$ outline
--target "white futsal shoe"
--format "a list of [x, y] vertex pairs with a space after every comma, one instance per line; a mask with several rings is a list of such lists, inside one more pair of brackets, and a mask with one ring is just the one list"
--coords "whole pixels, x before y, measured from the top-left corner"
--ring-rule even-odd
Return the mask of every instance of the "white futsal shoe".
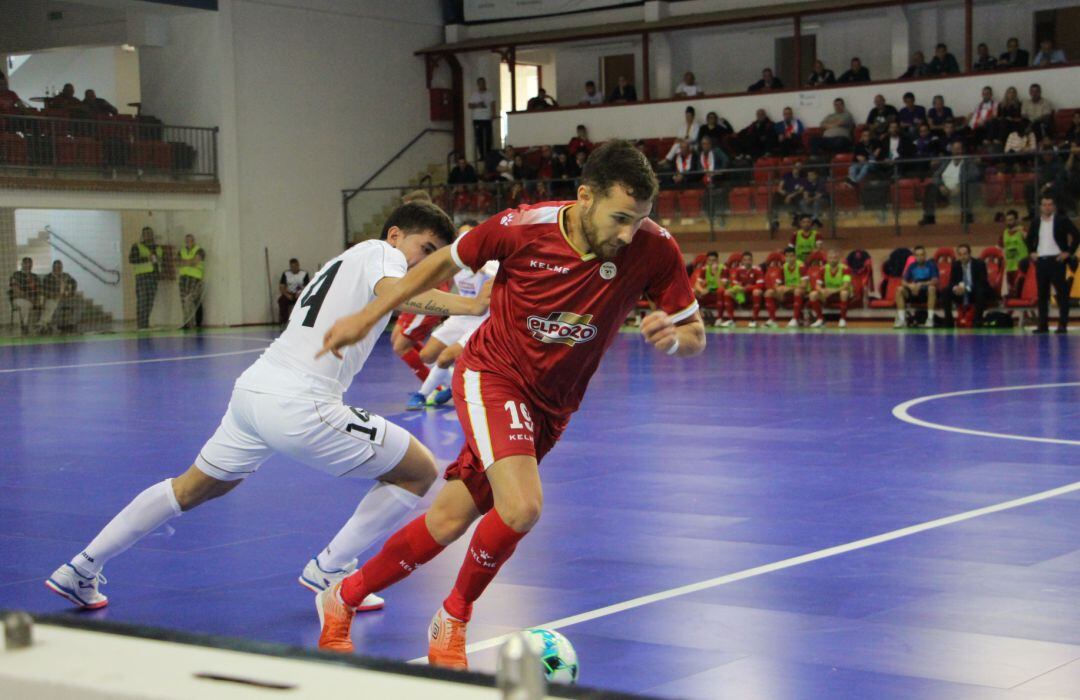
[[838, 327], [841, 328], [846, 328], [847, 324], [846, 320], [842, 318], [841, 318], [838, 323]]
[[778, 326], [777, 322], [771, 319], [764, 321], [764, 325], [769, 328], [774, 328], [778, 327]]
[[811, 328], [821, 328], [825, 326], [825, 322], [824, 319], [818, 319], [811, 324]]
[[99, 584], [108, 583], [101, 573], [91, 577], [82, 576], [70, 563], [66, 563], [57, 569], [45, 582], [46, 587], [85, 610], [95, 610], [105, 607], [108, 603], [108, 598], [98, 591]]
[[[298, 580], [301, 585], [318, 594], [349, 576], [357, 570], [358, 562], [355, 558], [341, 569], [326, 571], [318, 564], [317, 558], [313, 557], [305, 567]], [[385, 600], [374, 594], [369, 594], [356, 610], [360, 612], [372, 611], [382, 609], [385, 604]]]
[[748, 328], [757, 328], [758, 326], [758, 322], [756, 321], [750, 321], [747, 325]]
[[793, 317], [789, 321], [787, 325], [788, 328], [797, 328], [799, 327], [799, 323], [798, 319]]

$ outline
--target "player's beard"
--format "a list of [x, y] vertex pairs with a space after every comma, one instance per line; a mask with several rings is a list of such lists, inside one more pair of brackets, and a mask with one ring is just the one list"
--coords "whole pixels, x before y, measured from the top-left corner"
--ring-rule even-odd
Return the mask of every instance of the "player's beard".
[[599, 258], [606, 261], [614, 259], [622, 249], [623, 245], [616, 240], [606, 245], [602, 244], [598, 239], [597, 228], [593, 221], [593, 210], [594, 204], [590, 204], [582, 213], [581, 218], [582, 235], [589, 245], [591, 251]]

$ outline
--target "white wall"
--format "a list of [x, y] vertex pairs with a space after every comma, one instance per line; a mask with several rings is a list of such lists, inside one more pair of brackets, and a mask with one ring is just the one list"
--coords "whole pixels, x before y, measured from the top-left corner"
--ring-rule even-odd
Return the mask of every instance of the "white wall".
[[[23, 245], [47, 227], [106, 268], [123, 272], [124, 257], [122, 252], [121, 215], [119, 211], [17, 209], [15, 213], [16, 245]], [[76, 280], [80, 291], [117, 319], [123, 318], [123, 285], [109, 285], [101, 282], [66, 255], [53, 248], [51, 260], [62, 260], [65, 271]], [[34, 269], [37, 274], [46, 274], [51, 270], [51, 266], [47, 269]], [[76, 255], [76, 259], [85, 263], [84, 259]], [[112, 278], [99, 272], [104, 278]]]
[[58, 49], [33, 53], [8, 77], [11, 88], [25, 100], [33, 96], [46, 95], [46, 89], [58, 92], [65, 83], [72, 83], [75, 88], [77, 98], [82, 99], [85, 89], [94, 89], [98, 97], [106, 99], [123, 113], [134, 114], [135, 109], [126, 105], [139, 100], [138, 58], [136, 53], [124, 51], [117, 47], [80, 48]]
[[818, 126], [822, 118], [832, 110], [832, 99], [842, 96], [857, 122], [862, 122], [872, 107], [873, 95], [883, 93], [891, 104], [900, 105], [903, 92], [910, 90], [916, 94], [918, 103], [929, 105], [932, 95], [942, 94], [957, 114], [967, 114], [974, 106], [984, 85], [990, 85], [1000, 97], [1008, 86], [1015, 86], [1025, 100], [1028, 84], [1040, 82], [1045, 97], [1059, 107], [1080, 107], [1080, 67], [996, 73], [904, 83], [842, 87], [817, 91], [770, 93], [633, 105], [560, 110], [553, 112], [510, 114], [509, 139], [517, 146], [567, 143], [578, 123], [586, 124], [594, 141], [615, 138], [647, 138], [671, 136], [687, 104], [694, 105], [699, 118], [713, 109], [729, 120], [737, 130], [750, 123], [757, 108], [764, 107], [774, 119], [779, 118], [782, 108], [790, 105], [807, 126]]

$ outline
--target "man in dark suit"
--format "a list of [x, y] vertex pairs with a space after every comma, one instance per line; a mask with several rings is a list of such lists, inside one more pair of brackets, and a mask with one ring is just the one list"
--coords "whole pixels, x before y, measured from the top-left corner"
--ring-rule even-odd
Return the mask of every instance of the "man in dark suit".
[[946, 295], [944, 308], [947, 323], [952, 321], [953, 305], [972, 306], [974, 310], [974, 326], [981, 327], [983, 314], [992, 294], [985, 262], [972, 256], [970, 245], [963, 243], [956, 247], [957, 257], [952, 264], [948, 287], [945, 291]]
[[625, 76], [618, 76], [616, 86], [612, 91], [607, 100], [610, 103], [617, 103], [636, 102], [637, 98], [636, 91], [633, 85], [631, 85]]
[[1029, 53], [1019, 48], [1019, 40], [1014, 37], [1007, 40], [1007, 51], [1000, 56], [997, 65], [997, 69], [1002, 69], [1027, 67], [1029, 63]]
[[1032, 222], [1026, 241], [1037, 274], [1038, 302], [1038, 326], [1034, 332], [1044, 334], [1048, 332], [1049, 300], [1051, 286], [1056, 293], [1059, 307], [1059, 323], [1056, 333], [1065, 334], [1067, 330], [1069, 303], [1069, 291], [1066, 279], [1066, 265], [1071, 261], [1074, 268], [1077, 249], [1080, 244], [1080, 232], [1067, 216], [1057, 212], [1056, 199], [1051, 195], [1044, 194], [1040, 200], [1040, 219]]

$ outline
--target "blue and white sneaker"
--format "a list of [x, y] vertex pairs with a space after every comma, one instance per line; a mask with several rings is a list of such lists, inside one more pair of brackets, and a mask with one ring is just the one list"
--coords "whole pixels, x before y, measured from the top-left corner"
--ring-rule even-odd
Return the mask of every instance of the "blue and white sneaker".
[[448, 387], [444, 387], [435, 393], [433, 399], [434, 405], [439, 406], [444, 405], [452, 399], [452, 389]]
[[82, 576], [70, 563], [66, 563], [57, 569], [45, 582], [45, 586], [57, 594], [65, 598], [83, 610], [95, 610], [105, 607], [108, 603], [108, 598], [98, 591], [99, 584], [108, 583], [101, 573], [91, 577]]
[[407, 402], [406, 409], [409, 410], [424, 410], [426, 403], [426, 398], [421, 392], [416, 392], [411, 394]]
[[[318, 563], [317, 558], [313, 557], [305, 567], [298, 580], [301, 585], [318, 594], [349, 576], [357, 570], [358, 562], [355, 558], [341, 569], [326, 571]], [[374, 594], [369, 594], [356, 609], [358, 613], [382, 609], [385, 604], [385, 600]]]

